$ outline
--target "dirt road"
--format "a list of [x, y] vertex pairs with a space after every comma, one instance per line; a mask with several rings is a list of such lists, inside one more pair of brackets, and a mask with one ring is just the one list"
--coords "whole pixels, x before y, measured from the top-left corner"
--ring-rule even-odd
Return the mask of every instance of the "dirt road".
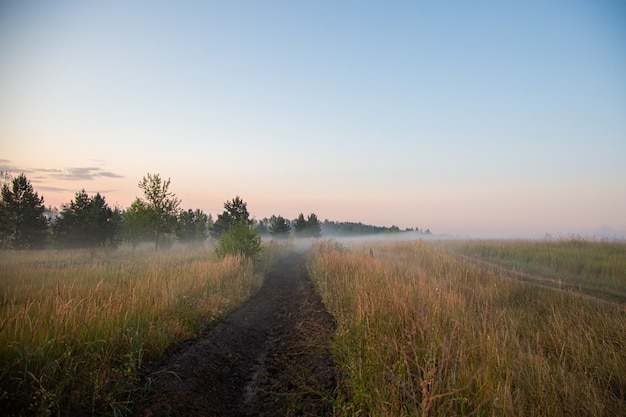
[[329, 346], [335, 323], [316, 293], [303, 265], [304, 255], [294, 253], [277, 263], [256, 295], [201, 337], [174, 346], [161, 363], [146, 372], [152, 379], [153, 391], [136, 413], [137, 416], [292, 416], [323, 416], [332, 414], [330, 403], [335, 387], [334, 361]]
[[560, 292], [574, 293], [591, 301], [619, 310], [626, 311], [626, 293], [622, 290], [603, 287], [597, 287], [589, 282], [585, 282], [578, 284], [538, 274], [516, 269], [512, 266], [464, 254], [456, 253], [456, 256], [460, 259], [491, 271], [494, 271], [517, 280], [525, 284]]

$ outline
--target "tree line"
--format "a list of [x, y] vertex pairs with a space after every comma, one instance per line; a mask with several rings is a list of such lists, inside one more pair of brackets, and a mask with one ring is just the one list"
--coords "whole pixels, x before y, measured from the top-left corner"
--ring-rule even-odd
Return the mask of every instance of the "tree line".
[[143, 192], [143, 198], [136, 198], [127, 209], [111, 208], [101, 194], [90, 195], [83, 189], [75, 194], [74, 199], [57, 210], [45, 207], [44, 198], [35, 191], [31, 183], [23, 173], [13, 179], [5, 173], [0, 172], [2, 179], [0, 209], [0, 247], [18, 249], [106, 247], [115, 247], [124, 241], [135, 247], [140, 243], [152, 241], [155, 249], [169, 247], [175, 240], [188, 245], [203, 245], [208, 238], [216, 240], [216, 249], [219, 254], [238, 253], [253, 257], [260, 249], [262, 235], [282, 239], [291, 236], [320, 238], [321, 225], [315, 214], [310, 214], [306, 220], [302, 214], [294, 221], [295, 227], [292, 232], [291, 223], [279, 215], [258, 221], [251, 218], [245, 202], [238, 196], [224, 203], [224, 211], [215, 218], [199, 209], [180, 209], [181, 201], [169, 190], [170, 179], [164, 180], [157, 174], [147, 174], [137, 185]]
[[18, 249], [115, 247], [124, 242], [134, 247], [143, 242], [153, 242], [155, 249], [170, 247], [174, 241], [193, 246], [202, 246], [209, 238], [216, 242], [216, 249], [219, 254], [236, 253], [253, 256], [259, 251], [262, 238], [284, 239], [293, 238], [319, 238], [323, 236], [358, 236], [376, 234], [409, 232], [430, 235], [431, 231], [412, 228], [402, 230], [396, 226], [384, 227], [347, 222], [320, 221], [314, 212], [306, 216], [301, 212], [296, 219], [290, 220], [280, 215], [276, 215], [258, 220], [251, 218], [246, 203], [238, 196], [224, 203], [224, 211], [214, 219], [200, 209], [180, 209], [181, 201], [169, 189], [171, 179], [164, 180], [157, 174], [146, 174], [138, 184], [144, 198], [137, 197], [127, 209], [111, 208], [101, 194], [90, 195], [83, 189], [77, 192], [73, 200], [61, 206], [60, 210], [45, 207], [43, 195], [41, 198], [23, 173], [14, 178], [0, 171], [1, 189], [2, 198], [0, 202], [0, 248], [11, 248]]
[[422, 235], [433, 235], [429, 229], [420, 229], [419, 227], [402, 229], [395, 225], [389, 227], [383, 226], [375, 226], [361, 223], [349, 222], [341, 222], [331, 221], [326, 219], [321, 225], [321, 229], [324, 236], [329, 236], [346, 237], [372, 235], [387, 234], [394, 234], [406, 232]]

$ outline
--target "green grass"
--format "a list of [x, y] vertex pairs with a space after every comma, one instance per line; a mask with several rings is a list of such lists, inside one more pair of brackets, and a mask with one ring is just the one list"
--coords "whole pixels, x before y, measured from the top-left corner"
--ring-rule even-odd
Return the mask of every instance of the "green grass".
[[[331, 243], [322, 243], [315, 248], [309, 260], [309, 270], [328, 308], [339, 322], [334, 344], [340, 387], [335, 403], [335, 416], [444, 416], [467, 415], [534, 416], [603, 416], [626, 415], [626, 315], [619, 310], [594, 303], [578, 293], [559, 292], [522, 284], [499, 273], [461, 260], [440, 243], [413, 242], [376, 243], [350, 248]], [[375, 256], [368, 255], [371, 246]]]
[[218, 259], [208, 250], [170, 251], [166, 252], [76, 251], [0, 252], [0, 410], [6, 415], [123, 415], [131, 409], [134, 399], [141, 395], [135, 375], [145, 361], [158, 359], [169, 345], [176, 341], [197, 335], [260, 288], [264, 265], [271, 263], [271, 257], [279, 251], [275, 247], [265, 250], [265, 262], [256, 268], [250, 261], [233, 257]]
[[448, 246], [457, 252], [501, 265], [509, 268], [513, 268], [546, 278], [552, 281], [551, 285], [564, 287], [575, 291], [579, 291], [611, 301], [626, 304], [626, 241], [590, 241], [577, 238], [559, 240], [533, 241], [514, 240], [504, 241], [483, 240], [448, 242]]

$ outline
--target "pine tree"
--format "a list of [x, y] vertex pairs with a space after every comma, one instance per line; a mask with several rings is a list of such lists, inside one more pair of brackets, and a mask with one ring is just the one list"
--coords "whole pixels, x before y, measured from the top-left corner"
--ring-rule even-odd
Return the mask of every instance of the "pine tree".
[[223, 233], [227, 231], [232, 223], [243, 221], [252, 226], [253, 222], [247, 209], [247, 204], [238, 196], [224, 203], [224, 210], [222, 214], [219, 214], [213, 226], [211, 233], [214, 238], [218, 239]]
[[210, 214], [207, 216], [202, 210], [198, 209], [194, 210], [191, 209], [181, 212], [178, 217], [178, 223], [176, 231], [176, 235], [180, 242], [192, 245], [201, 246], [208, 236], [209, 231], [212, 224], [212, 219]]
[[278, 239], [284, 239], [288, 238], [291, 228], [288, 220], [287, 220], [281, 216], [273, 216], [270, 220], [270, 224], [269, 228], [270, 234], [273, 238]]
[[76, 194], [75, 199], [68, 204], [63, 206], [61, 212], [52, 225], [55, 240], [63, 246], [72, 248], [104, 246], [106, 244], [115, 244], [115, 237], [121, 226], [120, 214], [111, 209], [106, 202], [104, 197], [98, 193], [91, 198], [84, 189]]
[[2, 187], [2, 201], [0, 205], [0, 226], [2, 234], [2, 246], [11, 246], [17, 249], [34, 249], [43, 247], [46, 241], [49, 224], [44, 214], [45, 210], [44, 197], [39, 197], [24, 174], [19, 175], [11, 181], [11, 186], [6, 182]]
[[307, 218], [305, 230], [306, 230], [306, 236], [311, 237], [317, 239], [321, 237], [321, 224], [317, 217], [315, 213], [311, 213]]
[[304, 217], [305, 216], [301, 213], [300, 213], [297, 219], [293, 220], [293, 224], [296, 237], [306, 237], [306, 230], [307, 222]]

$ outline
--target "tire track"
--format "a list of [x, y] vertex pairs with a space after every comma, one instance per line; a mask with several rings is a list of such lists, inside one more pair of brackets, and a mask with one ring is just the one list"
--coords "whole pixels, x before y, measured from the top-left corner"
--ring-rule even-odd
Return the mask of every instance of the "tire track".
[[[525, 284], [563, 293], [574, 293], [591, 301], [613, 308], [626, 311], [626, 302], [622, 302], [591, 294], [590, 291], [597, 290], [596, 288], [583, 285], [568, 283], [561, 280], [518, 270], [498, 263], [463, 254], [453, 253], [456, 257], [464, 261], [490, 271], [498, 273], [502, 275], [521, 282]], [[610, 292], [611, 295], [617, 297], [624, 297], [625, 294]], [[606, 288], [602, 291], [608, 291]]]

